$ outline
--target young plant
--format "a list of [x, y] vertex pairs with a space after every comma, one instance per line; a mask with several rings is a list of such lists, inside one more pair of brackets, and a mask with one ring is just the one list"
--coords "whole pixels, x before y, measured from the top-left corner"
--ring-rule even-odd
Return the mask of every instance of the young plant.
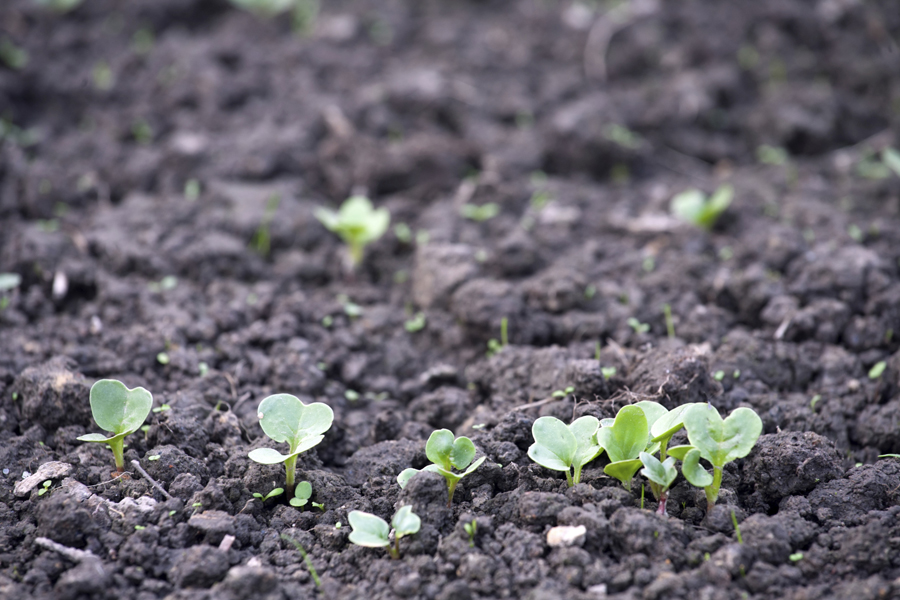
[[315, 216], [325, 227], [339, 236], [347, 245], [351, 269], [355, 270], [362, 262], [364, 257], [364, 249], [366, 245], [378, 239], [387, 231], [390, 221], [390, 212], [385, 208], [374, 209], [371, 201], [366, 196], [356, 195], [347, 199], [337, 212], [323, 207], [318, 208], [315, 212]]
[[640, 334], [646, 333], [651, 329], [649, 324], [640, 322], [637, 318], [633, 317], [629, 317], [626, 322], [628, 326], [633, 329], [635, 333]]
[[287, 394], [275, 394], [264, 399], [259, 405], [258, 412], [261, 427], [267, 436], [276, 442], [289, 444], [289, 452], [285, 455], [271, 448], [261, 448], [251, 451], [248, 456], [256, 462], [267, 465], [284, 463], [286, 472], [286, 488], [293, 491], [295, 479], [296, 462], [298, 455], [314, 447], [324, 439], [324, 433], [330, 429], [334, 418], [332, 409], [324, 403], [303, 404], [297, 397]]
[[474, 547], [474, 542], [477, 531], [477, 522], [474, 518], [470, 523], [464, 523], [463, 526], [469, 538], [469, 546], [470, 548]]
[[[454, 439], [453, 433], [446, 429], [442, 429], [432, 432], [426, 444], [426, 457], [433, 462], [422, 470], [438, 473], [446, 479], [448, 487], [448, 508], [452, 505], [453, 494], [460, 480], [470, 474], [482, 464], [486, 457], [481, 458], [473, 462], [476, 451], [475, 447], [469, 438], [463, 436]], [[399, 474], [397, 479], [401, 488], [405, 488], [410, 479], [421, 470], [411, 468], [407, 468]], [[453, 473], [454, 468], [459, 471], [465, 471], [461, 473]]]
[[463, 205], [461, 209], [461, 213], [464, 218], [479, 222], [483, 222], [495, 217], [500, 213], [500, 208], [498, 204], [494, 203], [487, 203], [483, 205], [478, 205], [469, 203]]
[[651, 491], [659, 502], [657, 513], [665, 517], [667, 515], [666, 510], [668, 491], [677, 476], [677, 472], [675, 468], [675, 457], [669, 457], [662, 462], [652, 455], [646, 452], [641, 452], [639, 458], [644, 467], [641, 472], [650, 482]]
[[[393, 517], [390, 525], [378, 516], [361, 511], [351, 511], [348, 516], [352, 530], [349, 536], [349, 541], [359, 546], [375, 548], [384, 546], [392, 558], [396, 559], [400, 558], [399, 541], [403, 536], [416, 534], [421, 528], [421, 519], [412, 510], [412, 506], [406, 505], [398, 510]], [[393, 537], [393, 547], [391, 543], [391, 537]]]
[[660, 459], [664, 461], [669, 453], [673, 455], [676, 459], [682, 460], [684, 455], [692, 448], [688, 445], [674, 447], [668, 450], [668, 444], [674, 434], [685, 426], [683, 422], [685, 411], [698, 403], [688, 403], [679, 406], [665, 413], [652, 423], [651, 430], [652, 442], [659, 443]]
[[105, 379], [94, 383], [90, 391], [90, 400], [92, 415], [99, 428], [114, 434], [108, 437], [99, 433], [88, 434], [78, 437], [79, 441], [107, 444], [113, 452], [117, 475], [124, 474], [124, 438], [139, 429], [150, 412], [153, 402], [151, 393], [142, 387], [129, 389], [121, 381]]
[[232, 4], [257, 16], [263, 18], [270, 18], [287, 11], [294, 7], [296, 0], [229, 0]]
[[729, 184], [722, 184], [709, 198], [701, 191], [697, 189], [691, 189], [680, 193], [673, 197], [670, 206], [670, 212], [680, 219], [703, 229], [711, 230], [721, 215], [731, 203], [734, 195], [734, 188]]
[[631, 405], [620, 409], [611, 425], [601, 427], [596, 434], [596, 441], [606, 452], [611, 462], [603, 469], [605, 473], [619, 480], [627, 490], [631, 491], [631, 481], [635, 474], [642, 464], [638, 456], [647, 448], [649, 439], [649, 427], [647, 418], [643, 410], [639, 406]]
[[312, 485], [307, 481], [302, 481], [295, 486], [294, 497], [290, 499], [289, 504], [292, 506], [300, 508], [306, 505], [310, 500], [312, 493]]
[[[714, 406], [701, 404], [690, 407], [684, 414], [684, 425], [687, 430], [690, 443], [694, 448], [685, 455], [682, 470], [687, 480], [693, 485], [704, 488], [708, 503], [708, 512], [711, 511], [717, 500], [721, 484], [724, 465], [739, 458], [747, 456], [760, 436], [763, 428], [762, 420], [752, 409], [741, 407], [734, 410], [726, 419], [722, 419]], [[713, 472], [712, 476], [698, 463], [701, 456], [713, 465]]]
[[533, 423], [532, 432], [535, 442], [528, 450], [528, 456], [535, 462], [548, 469], [565, 472], [569, 488], [581, 482], [582, 467], [593, 460], [603, 452], [603, 448], [597, 443], [596, 434], [600, 426], [599, 420], [592, 416], [583, 416], [567, 426], [557, 418], [548, 416], [539, 418]]
[[263, 502], [275, 497], [282, 495], [284, 492], [283, 488], [277, 487], [279, 488], [275, 488], [265, 495], [258, 492], [252, 494], [252, 496]]

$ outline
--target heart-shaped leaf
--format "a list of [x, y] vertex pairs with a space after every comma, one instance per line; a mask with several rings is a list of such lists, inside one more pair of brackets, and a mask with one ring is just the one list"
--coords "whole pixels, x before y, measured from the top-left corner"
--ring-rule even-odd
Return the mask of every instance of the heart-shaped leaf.
[[573, 461], [573, 466], [582, 466], [592, 461], [603, 452], [603, 448], [597, 443], [595, 435], [600, 426], [600, 421], [595, 417], [587, 415], [581, 417], [570, 424], [568, 428], [572, 433], [576, 441], [576, 452]]
[[389, 538], [390, 528], [387, 522], [375, 515], [361, 511], [351, 511], [348, 516], [349, 523], [352, 529], [348, 539], [354, 544], [365, 547], [384, 547], [390, 544]]
[[400, 473], [397, 478], [398, 483], [402, 489], [404, 490], [410, 479], [420, 472], [420, 470], [412, 468], [407, 468]]
[[268, 437], [277, 442], [287, 442], [291, 448], [289, 456], [309, 449], [317, 444], [323, 439], [322, 435], [332, 426], [334, 416], [332, 410], [327, 404], [315, 402], [305, 406], [299, 398], [289, 394], [276, 394], [267, 397], [259, 404], [258, 413], [261, 427]]
[[528, 456], [535, 462], [549, 469], [559, 471], [569, 471], [574, 461], [578, 447], [577, 439], [570, 429], [560, 420], [553, 417], [539, 417], [532, 426], [532, 432], [535, 443], [528, 449]]
[[690, 443], [699, 451], [701, 456], [717, 467], [722, 467], [727, 463], [746, 456], [752, 449], [764, 428], [760, 417], [751, 409], [743, 407], [737, 408], [724, 421], [713, 406], [700, 404], [686, 411], [684, 421]]
[[139, 429], [152, 408], [152, 394], [141, 386], [130, 390], [121, 381], [105, 379], [97, 381], [90, 389], [90, 401], [93, 418], [100, 428], [118, 435], [127, 435]]
[[641, 401], [632, 405], [639, 407], [643, 411], [649, 427], [653, 426], [655, 422], [668, 413], [667, 409], [659, 403], [651, 401]]
[[674, 466], [676, 459], [670, 456], [664, 461], [660, 461], [652, 455], [643, 451], [640, 455], [640, 460], [644, 467], [641, 471], [646, 478], [660, 486], [665, 490], [673, 483], [677, 476], [677, 472]]
[[604, 467], [604, 472], [609, 475], [621, 481], [627, 490], [631, 489], [630, 483], [638, 469], [641, 467], [642, 463], [639, 459], [631, 459], [629, 460], [618, 461], [610, 463]]
[[435, 430], [430, 436], [426, 444], [426, 456], [433, 463], [442, 466], [445, 470], [450, 470], [452, 466], [450, 458], [454, 448], [454, 437], [452, 432], [446, 429]]
[[466, 437], [459, 437], [453, 443], [449, 458], [451, 466], [459, 470], [464, 470], [472, 461], [476, 453], [476, 449], [472, 441]]
[[683, 420], [685, 411], [698, 403], [686, 403], [675, 408], [663, 415], [651, 425], [651, 429], [652, 441], [657, 442], [670, 439], [677, 431], [683, 427]]
[[631, 405], [620, 409], [611, 427], [601, 427], [596, 434], [599, 445], [605, 449], [612, 463], [637, 459], [640, 453], [646, 449], [649, 437], [649, 427], [643, 410], [637, 406]]
[[693, 448], [684, 456], [682, 467], [682, 472], [688, 482], [697, 487], [704, 488], [711, 485], [714, 479], [712, 475], [703, 468], [699, 463], [701, 456], [699, 449]]
[[411, 535], [416, 533], [420, 530], [421, 524], [421, 518], [414, 513], [413, 514], [411, 505], [404, 505], [397, 511], [392, 519], [391, 524], [398, 539], [406, 535]]

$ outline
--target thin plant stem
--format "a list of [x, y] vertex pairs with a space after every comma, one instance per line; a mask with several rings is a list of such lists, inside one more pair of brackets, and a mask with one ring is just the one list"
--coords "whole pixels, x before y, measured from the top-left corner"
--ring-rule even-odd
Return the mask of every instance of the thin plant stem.
[[117, 475], [121, 475], [125, 472], [124, 465], [124, 436], [118, 437], [118, 436], [108, 441], [108, 443], [113, 453]]
[[670, 304], [666, 303], [663, 306], [663, 310], [664, 314], [668, 338], [672, 339], [675, 338], [675, 334], [674, 323]]
[[501, 344], [504, 348], [509, 345], [508, 332], [508, 318], [504, 316], [501, 320]]
[[308, 554], [299, 542], [284, 534], [280, 534], [282, 539], [289, 542], [295, 546], [295, 547], [301, 555], [312, 578], [315, 584], [318, 588], [321, 588], [321, 581], [312, 563], [312, 561]]
[[708, 504], [707, 510], [707, 514], [711, 513], [717, 500], [722, 480], [723, 473], [721, 467], [714, 466], [713, 483], [705, 488], [705, 492]]
[[294, 455], [285, 460], [286, 480], [285, 479], [288, 498], [293, 497], [294, 489], [297, 455]]

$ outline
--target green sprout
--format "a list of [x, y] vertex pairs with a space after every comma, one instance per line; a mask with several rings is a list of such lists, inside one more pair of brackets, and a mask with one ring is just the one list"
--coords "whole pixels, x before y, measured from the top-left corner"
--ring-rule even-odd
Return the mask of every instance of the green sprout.
[[650, 330], [650, 325], [645, 323], [640, 322], [637, 318], [633, 317], [629, 317], [626, 321], [627, 325], [633, 329], [635, 333], [640, 334], [646, 333]]
[[[452, 505], [454, 492], [460, 480], [474, 471], [483, 463], [486, 457], [482, 457], [473, 462], [476, 451], [475, 447], [469, 438], [462, 436], [455, 439], [452, 432], [446, 429], [433, 431], [426, 444], [426, 457], [433, 462], [421, 470], [440, 474], [446, 479], [448, 487], [448, 507]], [[407, 468], [398, 475], [397, 479], [401, 488], [405, 488], [410, 479], [420, 471], [413, 468]], [[465, 471], [461, 473], [453, 473], [454, 468], [459, 471]]]
[[42, 496], [50, 492], [50, 487], [52, 484], [52, 480], [46, 480], [42, 483], [42, 487], [38, 491], [38, 496]]
[[668, 453], [676, 457], [677, 459], [682, 460], [684, 455], [693, 447], [688, 445], [682, 446], [677, 446], [669, 449], [668, 444], [674, 434], [684, 427], [684, 415], [685, 411], [698, 403], [688, 403], [679, 406], [661, 415], [652, 423], [650, 435], [652, 436], [651, 442], [660, 444], [660, 460], [665, 460]]
[[650, 482], [651, 491], [659, 502], [657, 513], [663, 516], [667, 516], [666, 510], [666, 506], [669, 488], [677, 477], [677, 472], [674, 465], [676, 460], [673, 456], [668, 457], [662, 462], [652, 455], [646, 452], [641, 452], [639, 456], [640, 460], [644, 467], [641, 472]]
[[387, 231], [390, 221], [390, 214], [387, 208], [374, 209], [372, 203], [367, 197], [359, 195], [353, 195], [345, 201], [337, 212], [323, 207], [318, 208], [315, 212], [315, 216], [325, 227], [339, 236], [347, 245], [351, 268], [355, 270], [363, 261], [365, 246], [378, 239]]
[[619, 480], [627, 490], [631, 491], [631, 480], [642, 464], [639, 458], [640, 454], [648, 448], [650, 429], [647, 416], [639, 405], [631, 405], [621, 408], [611, 424], [608, 419], [596, 433], [596, 442], [607, 452], [610, 462], [604, 469], [605, 473]]
[[868, 377], [873, 380], [881, 377], [885, 370], [887, 365], [886, 361], [881, 360], [872, 366], [868, 373]]
[[110, 437], [97, 433], [80, 436], [76, 439], [81, 441], [107, 444], [113, 452], [117, 475], [121, 475], [125, 472], [124, 465], [124, 438], [139, 429], [150, 412], [153, 402], [151, 393], [142, 387], [129, 389], [121, 381], [105, 379], [94, 383], [90, 391], [90, 403], [93, 418], [100, 428], [114, 434]]
[[294, 7], [296, 0], [229, 0], [233, 5], [249, 12], [260, 18], [271, 18], [287, 11]]
[[285, 534], [281, 534], [281, 539], [285, 540], [293, 545], [301, 555], [313, 581], [318, 588], [321, 588], [321, 581], [309, 555], [300, 543]]
[[703, 229], [711, 230], [719, 218], [731, 203], [734, 195], [734, 187], [729, 184], [722, 184], [709, 198], [701, 191], [697, 189], [691, 189], [680, 193], [673, 197], [670, 206], [670, 212], [680, 219]]
[[0, 310], [4, 309], [9, 305], [10, 299], [9, 295], [6, 294], [17, 288], [21, 283], [21, 276], [16, 273], [0, 273]]
[[615, 376], [617, 372], [617, 368], [613, 366], [609, 366], [607, 367], [601, 367], [601, 373], [605, 380], [609, 381], [608, 380], [614, 376]]
[[79, 6], [84, 0], [32, 0], [36, 5], [48, 8], [56, 12], [63, 13], [68, 12]]
[[500, 211], [499, 205], [495, 203], [487, 203], [483, 205], [479, 205], [467, 203], [463, 205], [460, 212], [463, 217], [478, 222], [483, 222], [491, 219], [497, 216]]
[[575, 389], [573, 386], [568, 386], [563, 390], [558, 390], [554, 391], [551, 395], [552, 398], [564, 398], [570, 394], [574, 393]]
[[477, 530], [477, 522], [474, 518], [472, 521], [468, 523], [463, 524], [464, 529], [467, 534], [469, 538], [469, 546], [470, 548], [474, 547], [474, 542]]
[[282, 495], [284, 492], [284, 488], [279, 487], [272, 490], [265, 495], [257, 492], [253, 493], [252, 496], [258, 499], [262, 502], [264, 502], [270, 499]]
[[490, 357], [497, 353], [509, 344], [508, 337], [508, 317], [502, 317], [500, 326], [501, 332], [501, 340], [491, 339], [487, 342], [488, 348], [487, 356]]
[[407, 332], [413, 333], [423, 330], [426, 324], [426, 318], [424, 312], [419, 311], [413, 317], [405, 321], [404, 327]]
[[[751, 409], [744, 407], [737, 408], [724, 421], [713, 405], [699, 403], [686, 410], [683, 419], [690, 443], [694, 447], [684, 457], [682, 471], [688, 481], [694, 486], [705, 488], [709, 513], [715, 504], [720, 490], [724, 465], [737, 459], [747, 456], [762, 433], [763, 425], [759, 416]], [[707, 460], [713, 467], [713, 475], [709, 474], [698, 462], [701, 457]]]
[[315, 402], [305, 406], [297, 397], [287, 394], [277, 394], [266, 397], [259, 405], [258, 412], [261, 427], [267, 436], [276, 442], [289, 444], [289, 453], [284, 455], [274, 449], [261, 448], [251, 451], [248, 456], [256, 462], [267, 465], [285, 463], [286, 487], [290, 490], [294, 489], [295, 481], [296, 460], [299, 455], [319, 444], [324, 438], [324, 433], [330, 429], [334, 417], [332, 409], [327, 404]]
[[[348, 517], [352, 530], [349, 536], [350, 542], [363, 547], [385, 547], [392, 558], [399, 559], [400, 555], [399, 541], [403, 536], [416, 534], [421, 528], [421, 519], [412, 510], [412, 506], [406, 505], [398, 510], [392, 518], [391, 525], [376, 515], [356, 510], [350, 512]], [[391, 537], [393, 537], [393, 545], [391, 545]]]
[[302, 481], [296, 485], [293, 497], [288, 503], [292, 506], [300, 508], [306, 505], [310, 500], [312, 493], [312, 485], [307, 481]]
[[281, 200], [280, 194], [272, 194], [268, 199], [259, 225], [250, 242], [250, 248], [263, 257], [269, 256], [271, 248], [271, 239], [270, 226], [273, 221]]
[[565, 472], [569, 488], [580, 483], [583, 466], [599, 456], [604, 451], [595, 438], [600, 425], [599, 420], [592, 416], [582, 416], [568, 426], [555, 417], [545, 416], [537, 419], [532, 426], [532, 434], [535, 441], [528, 449], [529, 458], [547, 469]]
[[743, 540], [740, 527], [735, 511], [732, 508], [731, 513], [731, 518], [735, 532], [736, 538], [739, 544], [743, 544]]
[[664, 315], [667, 333], [667, 337], [670, 339], [675, 339], [675, 334], [674, 321], [672, 316], [672, 312], [670, 304], [664, 303], [662, 308]]

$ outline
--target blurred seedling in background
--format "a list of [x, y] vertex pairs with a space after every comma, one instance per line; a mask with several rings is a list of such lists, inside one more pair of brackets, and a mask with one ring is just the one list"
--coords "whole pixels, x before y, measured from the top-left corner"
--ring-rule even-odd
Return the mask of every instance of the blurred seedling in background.
[[264, 399], [260, 404], [258, 410], [258, 417], [264, 433], [275, 442], [289, 444], [288, 454], [284, 455], [274, 449], [266, 448], [255, 449], [249, 453], [249, 457], [257, 463], [270, 465], [284, 462], [286, 474], [286, 489], [293, 491], [295, 486], [296, 459], [299, 455], [319, 444], [324, 438], [324, 433], [330, 429], [334, 418], [332, 409], [324, 403], [303, 404], [297, 397], [287, 394], [275, 394]]
[[19, 47], [5, 36], [0, 38], [0, 61], [12, 70], [19, 70], [25, 67], [28, 62], [28, 53], [23, 49]]
[[[390, 525], [378, 516], [361, 511], [351, 511], [347, 517], [352, 528], [349, 538], [350, 542], [359, 546], [373, 548], [384, 547], [393, 559], [400, 559], [400, 549], [399, 542], [402, 537], [415, 534], [421, 529], [421, 519], [412, 510], [412, 506], [407, 505], [400, 508], [393, 517]], [[393, 546], [390, 542], [393, 537]]]
[[637, 318], [633, 317], [629, 317], [626, 322], [628, 326], [633, 329], [635, 333], [640, 334], [646, 333], [651, 329], [649, 324], [640, 322]]
[[885, 179], [891, 176], [892, 171], [898, 177], [900, 177], [900, 151], [889, 147], [882, 150], [879, 157], [875, 152], [870, 150], [864, 153], [856, 165], [856, 171], [858, 175], [870, 179]]
[[280, 487], [275, 488], [265, 495], [257, 492], [252, 494], [253, 497], [256, 498], [262, 502], [264, 502], [270, 499], [281, 495], [284, 493], [284, 489]]
[[365, 248], [368, 244], [377, 240], [387, 231], [390, 223], [390, 214], [386, 207], [375, 209], [371, 201], [366, 196], [354, 195], [345, 201], [337, 212], [324, 207], [319, 207], [315, 212], [316, 218], [328, 229], [339, 236], [347, 246], [349, 260], [348, 265], [351, 272], [356, 270], [363, 261]]
[[10, 304], [10, 293], [21, 285], [21, 276], [15, 273], [0, 273], [0, 310], [4, 309]]
[[467, 203], [462, 206], [461, 211], [461, 215], [467, 219], [478, 222], [483, 222], [491, 219], [497, 216], [500, 211], [499, 205], [495, 203], [488, 203], [481, 205]]
[[279, 194], [274, 194], [267, 200], [265, 209], [259, 225], [252, 238], [249, 247], [262, 257], [267, 257], [271, 250], [271, 239], [270, 226], [273, 221], [280, 203], [281, 198]]
[[474, 542], [477, 531], [477, 522], [474, 518], [472, 521], [468, 523], [463, 524], [464, 529], [468, 536], [469, 540], [469, 547], [472, 548], [475, 546]]
[[423, 330], [426, 324], [426, 318], [424, 312], [417, 312], [413, 317], [405, 321], [404, 326], [405, 330], [410, 333], [414, 333]]
[[552, 416], [537, 418], [532, 427], [532, 434], [535, 441], [528, 449], [529, 458], [547, 469], [564, 472], [569, 487], [580, 483], [582, 468], [601, 454], [604, 449], [597, 443], [596, 434], [600, 426], [600, 421], [592, 416], [582, 416], [569, 425]]
[[63, 13], [68, 12], [78, 7], [84, 0], [32, 0], [36, 5], [44, 7], [59, 13]]
[[722, 184], [713, 194], [707, 197], [700, 189], [691, 189], [680, 193], [673, 197], [670, 204], [670, 211], [675, 217], [703, 229], [710, 230], [714, 227], [720, 217], [732, 202], [734, 194], [734, 187], [729, 184]]
[[488, 345], [487, 357], [490, 357], [497, 353], [505, 347], [509, 345], [508, 336], [508, 318], [504, 316], [501, 320], [500, 329], [501, 337], [499, 341], [493, 338], [488, 340], [487, 347]]
[[140, 429], [151, 410], [153, 400], [151, 393], [142, 387], [128, 389], [121, 381], [105, 379], [97, 381], [91, 388], [90, 393], [91, 410], [94, 420], [100, 428], [113, 434], [109, 437], [96, 433], [80, 436], [76, 439], [81, 441], [107, 444], [113, 452], [117, 475], [124, 474], [124, 437]]
[[[422, 471], [428, 471], [440, 474], [445, 478], [448, 488], [448, 507], [452, 505], [454, 492], [460, 480], [470, 474], [482, 464], [486, 457], [482, 457], [473, 462], [476, 451], [475, 447], [469, 438], [462, 436], [455, 439], [452, 432], [446, 429], [433, 431], [426, 444], [426, 456], [434, 464], [427, 465], [421, 471], [413, 468], [407, 468], [399, 474], [397, 479], [401, 488], [405, 488], [411, 478]], [[457, 474], [454, 469], [464, 472]]]
[[[683, 419], [690, 443], [693, 448], [684, 456], [682, 471], [685, 477], [692, 485], [704, 488], [710, 513], [717, 500], [721, 484], [724, 465], [749, 454], [762, 432], [763, 427], [762, 420], [753, 410], [745, 407], [738, 407], [724, 421], [714, 406], [707, 404], [699, 403], [686, 410]], [[698, 462], [701, 457], [709, 462], [713, 467], [713, 475], [709, 474]]]

